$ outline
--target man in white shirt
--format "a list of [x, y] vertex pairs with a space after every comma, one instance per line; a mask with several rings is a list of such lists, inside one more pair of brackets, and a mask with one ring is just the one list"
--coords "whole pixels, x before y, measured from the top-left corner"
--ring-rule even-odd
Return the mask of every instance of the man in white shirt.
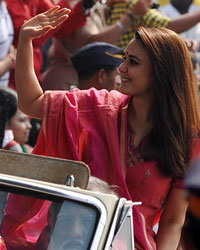
[[[193, 3], [193, 0], [171, 0], [170, 3], [164, 6], [159, 7], [159, 11], [165, 15], [171, 17], [169, 18], [175, 19], [179, 17], [183, 14], [194, 12], [200, 10], [200, 6], [197, 5]], [[199, 43], [197, 44], [200, 45], [200, 23], [197, 24], [188, 30], [180, 34], [184, 39], [195, 40]]]
[[6, 2], [2, 0], [0, 0], [0, 51], [0, 86], [3, 87], [7, 87], [8, 85], [9, 76], [10, 72], [10, 69], [14, 68], [15, 65], [16, 51], [12, 45], [14, 34], [13, 24], [10, 16], [8, 12]]

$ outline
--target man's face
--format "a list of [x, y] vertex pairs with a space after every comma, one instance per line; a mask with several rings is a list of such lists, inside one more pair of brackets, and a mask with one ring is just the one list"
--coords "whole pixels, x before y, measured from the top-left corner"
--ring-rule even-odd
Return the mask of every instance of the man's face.
[[114, 89], [119, 89], [120, 85], [121, 85], [121, 81], [120, 74], [118, 68], [118, 67], [108, 73], [105, 73], [105, 77], [104, 79], [102, 88], [104, 88], [108, 90], [109, 91], [113, 90]]
[[62, 206], [58, 214], [57, 218], [51, 237], [50, 245], [51, 249], [56, 250], [82, 250], [87, 249], [93, 232], [96, 220], [96, 212], [92, 208], [70, 201], [65, 201]]

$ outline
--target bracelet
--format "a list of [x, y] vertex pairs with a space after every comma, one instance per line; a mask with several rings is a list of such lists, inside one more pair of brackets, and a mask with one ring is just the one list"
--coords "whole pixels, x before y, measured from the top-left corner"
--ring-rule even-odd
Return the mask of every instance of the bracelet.
[[133, 24], [137, 21], [136, 20], [133, 15], [129, 12], [126, 12], [125, 15], [127, 15], [130, 19], [132, 24]]
[[123, 24], [118, 20], [116, 23], [116, 24], [122, 33], [126, 32], [125, 31], [125, 28]]

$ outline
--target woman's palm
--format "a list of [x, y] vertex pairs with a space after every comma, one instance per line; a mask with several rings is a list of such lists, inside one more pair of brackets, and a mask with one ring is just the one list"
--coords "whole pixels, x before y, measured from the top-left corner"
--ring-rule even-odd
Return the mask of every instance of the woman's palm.
[[64, 21], [68, 18], [68, 14], [70, 13], [70, 10], [65, 8], [60, 9], [59, 5], [54, 7], [44, 13], [38, 15], [25, 22], [22, 27], [23, 38], [32, 39], [37, 38], [43, 35], [49, 31], [50, 30], [55, 28]]

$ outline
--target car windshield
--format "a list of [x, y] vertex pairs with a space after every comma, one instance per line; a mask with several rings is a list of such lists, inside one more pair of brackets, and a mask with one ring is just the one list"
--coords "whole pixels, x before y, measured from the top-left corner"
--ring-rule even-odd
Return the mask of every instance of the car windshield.
[[[34, 249], [39, 250], [86, 250], [90, 249], [96, 230], [99, 220], [99, 210], [93, 205], [84, 202], [71, 199], [65, 199], [53, 197], [53, 199], [44, 200], [27, 195], [21, 195], [0, 191], [1, 196], [0, 203], [0, 208], [1, 230], [0, 234], [4, 239], [6, 247], [11, 242], [15, 242], [15, 245], [27, 244], [27, 242], [33, 240], [37, 243]], [[27, 209], [31, 203], [33, 205], [31, 210]], [[21, 235], [25, 234], [26, 236], [22, 241]], [[26, 243], [25, 238], [28, 240]]]
[[[48, 250], [56, 249], [57, 250], [62, 250], [66, 249], [73, 250], [85, 250], [89, 249], [90, 242], [93, 234], [94, 234], [97, 217], [97, 211], [92, 207], [76, 202], [70, 200], [66, 200], [61, 206], [58, 213], [51, 213], [52, 215], [51, 221], [53, 226], [52, 229], [50, 242]], [[57, 204], [52, 203], [50, 210], [51, 212], [53, 209], [57, 210]]]

